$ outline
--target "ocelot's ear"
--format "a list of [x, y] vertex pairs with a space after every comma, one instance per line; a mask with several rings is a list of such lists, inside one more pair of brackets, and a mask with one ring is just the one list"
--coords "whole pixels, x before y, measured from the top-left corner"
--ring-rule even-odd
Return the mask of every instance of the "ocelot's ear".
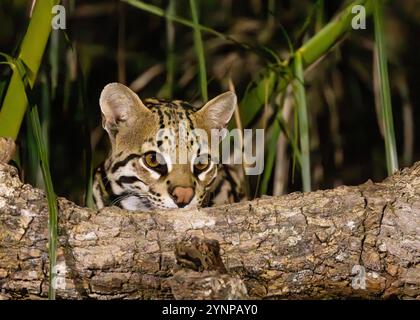
[[232, 116], [236, 106], [237, 102], [237, 98], [234, 92], [229, 91], [219, 95], [208, 102], [196, 113], [199, 116], [201, 116], [203, 121], [209, 129], [221, 129], [226, 127]]
[[142, 112], [151, 112], [142, 102], [136, 93], [124, 85], [119, 83], [110, 83], [104, 87], [100, 96], [99, 104], [103, 115], [103, 127], [111, 135], [118, 130], [118, 126], [129, 121], [134, 115], [138, 115]]

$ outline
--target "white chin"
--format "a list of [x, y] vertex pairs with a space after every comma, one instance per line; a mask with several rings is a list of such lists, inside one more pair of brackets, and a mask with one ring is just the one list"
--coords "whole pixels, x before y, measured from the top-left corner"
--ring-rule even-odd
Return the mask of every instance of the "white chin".
[[121, 201], [121, 205], [124, 209], [132, 211], [140, 211], [147, 212], [165, 209], [167, 210], [176, 209], [188, 209], [197, 208], [198, 204], [195, 198], [186, 206], [184, 208], [180, 208], [174, 203], [172, 199], [169, 201], [165, 201], [162, 206], [154, 206], [153, 203], [150, 203], [150, 206], [146, 206], [140, 199], [135, 196], [130, 196], [132, 197], [128, 197]]
[[138, 211], [147, 212], [157, 210], [159, 210], [159, 208], [152, 205], [150, 206], [146, 206], [140, 199], [135, 196], [131, 196], [131, 197], [126, 198], [119, 203], [121, 203], [121, 207], [127, 210], [132, 211]]

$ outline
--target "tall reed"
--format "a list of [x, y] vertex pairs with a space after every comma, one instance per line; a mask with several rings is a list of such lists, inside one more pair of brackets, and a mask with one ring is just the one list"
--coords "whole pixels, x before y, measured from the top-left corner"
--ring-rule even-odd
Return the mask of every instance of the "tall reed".
[[202, 99], [204, 102], [208, 102], [207, 81], [207, 76], [205, 60], [204, 48], [200, 30], [199, 26], [199, 22], [198, 18], [199, 14], [196, 4], [196, 0], [190, 0], [190, 7], [192, 19], [194, 23], [194, 43], [199, 69], [199, 77], [200, 87]]
[[383, 21], [383, 15], [382, 0], [375, 0], [373, 7], [374, 7], [373, 12], [375, 31], [375, 41], [376, 51], [378, 55], [377, 66], [379, 73], [380, 83], [379, 92], [380, 90], [381, 111], [380, 113], [382, 120], [384, 131], [385, 149], [387, 169], [389, 175], [393, 174], [394, 172], [398, 170], [398, 161], [395, 137], [391, 99], [389, 80], [385, 39]]
[[301, 174], [303, 186], [303, 191], [307, 192], [311, 191], [310, 157], [309, 134], [309, 127], [307, 106], [306, 99], [306, 95], [304, 85], [303, 69], [303, 65], [302, 58], [300, 52], [295, 53], [295, 59], [293, 63], [294, 67], [295, 76], [296, 78], [293, 83], [293, 87], [295, 99], [295, 104], [297, 107], [298, 120], [300, 144], [301, 156]]

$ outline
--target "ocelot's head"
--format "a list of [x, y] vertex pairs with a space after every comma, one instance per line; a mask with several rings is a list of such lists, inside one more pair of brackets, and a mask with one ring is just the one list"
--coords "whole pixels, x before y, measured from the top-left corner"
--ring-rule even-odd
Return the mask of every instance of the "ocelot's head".
[[101, 93], [100, 104], [103, 117], [103, 127], [108, 133], [112, 147], [112, 152], [106, 163], [107, 179], [115, 196], [119, 197], [119, 205], [126, 209], [147, 211], [168, 208], [188, 208], [201, 206], [209, 189], [216, 178], [218, 165], [213, 157], [215, 150], [211, 150], [212, 141], [212, 133], [225, 128], [232, 116], [236, 105], [235, 93], [227, 92], [216, 97], [198, 109], [183, 101], [166, 101], [155, 99], [147, 99], [143, 101], [127, 87], [118, 83], [113, 83], [106, 86]]

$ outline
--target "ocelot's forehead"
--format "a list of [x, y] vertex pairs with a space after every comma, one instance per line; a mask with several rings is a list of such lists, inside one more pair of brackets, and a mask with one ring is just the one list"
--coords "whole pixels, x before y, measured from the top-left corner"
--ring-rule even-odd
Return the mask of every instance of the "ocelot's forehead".
[[165, 153], [175, 152], [183, 147], [190, 152], [196, 151], [208, 143], [206, 142], [199, 133], [200, 131], [199, 124], [194, 113], [198, 110], [186, 102], [178, 100], [172, 101], [166, 101], [159, 99], [144, 99], [144, 104], [155, 116], [155, 123], [151, 131], [149, 125], [143, 126], [140, 121], [137, 130], [148, 130], [143, 134], [144, 138], [142, 149], [156, 148]]

